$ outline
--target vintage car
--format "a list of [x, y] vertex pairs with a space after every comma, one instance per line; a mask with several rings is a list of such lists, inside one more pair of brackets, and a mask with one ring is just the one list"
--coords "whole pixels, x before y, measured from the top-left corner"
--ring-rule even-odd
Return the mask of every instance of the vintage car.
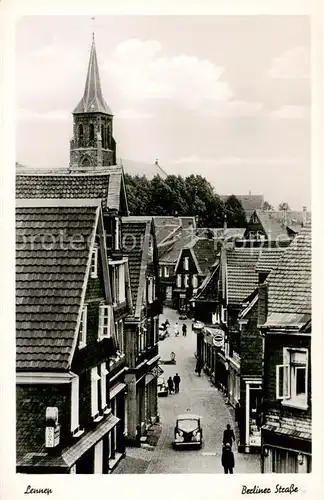
[[203, 434], [201, 422], [201, 417], [195, 414], [189, 412], [185, 414], [178, 415], [174, 432], [174, 440], [173, 445], [175, 448], [182, 447], [201, 447], [203, 440]]
[[168, 396], [168, 387], [166, 383], [164, 378], [159, 376], [157, 384], [158, 396]]

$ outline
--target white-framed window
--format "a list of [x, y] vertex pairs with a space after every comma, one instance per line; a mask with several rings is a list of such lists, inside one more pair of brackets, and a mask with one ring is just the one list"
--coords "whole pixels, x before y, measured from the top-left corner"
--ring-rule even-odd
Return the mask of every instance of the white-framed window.
[[182, 282], [182, 278], [181, 274], [178, 274], [177, 277], [177, 288], [181, 288]]
[[283, 365], [276, 365], [276, 398], [282, 400], [284, 404], [286, 404], [300, 408], [307, 408], [308, 390], [308, 349], [284, 348], [283, 350]]
[[162, 277], [163, 273], [163, 269], [161, 265], [159, 268], [159, 277]]
[[98, 373], [98, 369], [99, 368], [95, 367], [91, 369], [91, 416], [95, 419], [99, 416], [98, 399], [98, 382], [100, 381], [100, 377]]
[[98, 248], [96, 247], [92, 249], [91, 264], [91, 269], [90, 274], [91, 278], [97, 278], [98, 276]]
[[79, 349], [83, 348], [86, 346], [87, 336], [87, 306], [85, 305], [82, 310], [81, 315], [80, 325], [79, 334]]
[[102, 362], [100, 366], [100, 382], [101, 396], [101, 406], [104, 411], [107, 407], [107, 388], [106, 381], [108, 373], [109, 373], [106, 367], [106, 362]]
[[79, 426], [79, 376], [76, 375], [72, 380], [71, 383], [71, 426], [70, 428], [72, 433], [73, 433], [78, 430]]
[[118, 267], [118, 286], [119, 290], [118, 303], [122, 303], [126, 301], [126, 292], [125, 273], [125, 264], [120, 264]]
[[189, 275], [187, 274], [185, 275], [184, 276], [184, 287], [187, 288], [189, 287]]
[[164, 266], [164, 277], [168, 278], [170, 275], [169, 271], [169, 267], [168, 266]]
[[111, 325], [112, 311], [112, 307], [109, 305], [100, 305], [99, 308], [99, 321], [98, 340], [102, 340], [104, 338], [110, 338], [111, 334]]
[[144, 351], [145, 345], [144, 346], [145, 340], [144, 331], [142, 327], [139, 327], [138, 332], [138, 352], [140, 353]]
[[184, 258], [184, 270], [187, 271], [189, 270], [189, 257], [187, 256], [185, 257]]
[[193, 288], [197, 288], [198, 286], [198, 278], [196, 274], [195, 273], [192, 277], [192, 284]]
[[221, 311], [221, 319], [222, 323], [227, 324], [228, 319], [227, 308], [222, 306]]
[[120, 237], [119, 226], [120, 224], [119, 217], [115, 217], [115, 250], [119, 250], [120, 248]]

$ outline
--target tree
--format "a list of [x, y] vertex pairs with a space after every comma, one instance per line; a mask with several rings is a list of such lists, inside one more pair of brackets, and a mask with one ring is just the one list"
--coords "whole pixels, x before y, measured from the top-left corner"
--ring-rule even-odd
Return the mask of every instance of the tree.
[[281, 202], [278, 206], [278, 210], [281, 211], [286, 210], [290, 210], [290, 208], [287, 202]]
[[227, 199], [225, 203], [225, 211], [227, 218], [227, 223], [228, 227], [241, 228], [246, 227], [246, 215], [241, 203], [234, 195], [230, 195]]
[[264, 203], [262, 209], [263, 210], [273, 210], [273, 206], [267, 201], [264, 201]]

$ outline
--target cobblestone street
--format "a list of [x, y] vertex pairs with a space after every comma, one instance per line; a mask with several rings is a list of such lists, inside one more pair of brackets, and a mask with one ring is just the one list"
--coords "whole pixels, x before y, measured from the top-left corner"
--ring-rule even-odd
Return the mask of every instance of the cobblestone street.
[[[181, 378], [180, 393], [163, 398], [159, 398], [159, 407], [162, 432], [156, 448], [145, 446], [140, 449], [134, 448], [127, 449], [127, 458], [116, 468], [116, 473], [146, 473], [150, 474], [171, 473], [223, 473], [221, 462], [222, 439], [223, 431], [229, 422], [234, 429], [233, 413], [230, 408], [225, 402], [222, 393], [217, 390], [203, 372], [200, 378], [195, 372], [195, 365], [196, 335], [191, 329], [191, 320], [179, 321], [176, 311], [165, 308], [164, 313], [160, 318], [161, 324], [167, 317], [171, 324], [170, 337], [160, 343], [160, 350], [161, 360], [169, 358], [172, 351], [176, 353], [176, 365], [160, 365], [164, 371], [163, 377], [166, 379], [178, 372]], [[204, 443], [201, 450], [173, 450], [172, 445], [175, 420], [177, 415], [188, 410], [201, 415], [204, 433]], [[258, 455], [239, 454], [234, 444], [235, 464], [234, 473], [260, 473], [260, 460]], [[187, 323], [187, 336], [174, 337], [173, 326], [178, 319], [181, 330], [183, 322]]]

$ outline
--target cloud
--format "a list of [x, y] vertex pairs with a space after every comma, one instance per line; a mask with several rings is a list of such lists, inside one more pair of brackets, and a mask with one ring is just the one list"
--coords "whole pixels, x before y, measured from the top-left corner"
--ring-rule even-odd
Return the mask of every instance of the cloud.
[[217, 165], [256, 165], [262, 166], [263, 165], [281, 165], [285, 164], [290, 165], [294, 164], [301, 163], [301, 160], [297, 158], [269, 158], [237, 157], [226, 157], [220, 158], [200, 157], [196, 155], [190, 155], [190, 156], [177, 159], [172, 162], [172, 164], [192, 164]]
[[224, 68], [216, 66], [211, 61], [184, 54], [172, 55], [173, 56], [163, 54], [161, 43], [155, 40], [142, 41], [138, 39], [124, 41], [117, 46], [111, 58], [104, 64], [103, 69], [109, 78], [124, 96], [133, 100], [156, 99], [170, 99], [189, 109], [198, 109], [205, 100], [224, 101], [232, 96], [232, 92], [227, 82], [219, 80], [224, 72]]
[[268, 76], [275, 79], [310, 79], [310, 53], [305, 47], [301, 46], [297, 46], [284, 52], [278, 57], [274, 59], [272, 66], [267, 73]]
[[263, 103], [257, 102], [252, 102], [236, 100], [231, 101], [213, 103], [213, 105], [201, 110], [198, 110], [198, 113], [206, 116], [225, 117], [246, 117], [257, 116], [261, 114], [264, 108]]
[[43, 112], [39, 112], [34, 110], [24, 109], [17, 109], [17, 120], [35, 121], [48, 120], [54, 121], [71, 120], [71, 113], [64, 110], [51, 110]]
[[141, 112], [136, 110], [132, 108], [127, 108], [129, 109], [124, 109], [120, 110], [115, 113], [115, 117], [118, 119], [142, 119], [151, 118], [154, 116], [153, 114]]
[[310, 114], [310, 112], [309, 108], [305, 106], [286, 105], [270, 113], [270, 116], [274, 118], [287, 119], [304, 119], [309, 118]]

